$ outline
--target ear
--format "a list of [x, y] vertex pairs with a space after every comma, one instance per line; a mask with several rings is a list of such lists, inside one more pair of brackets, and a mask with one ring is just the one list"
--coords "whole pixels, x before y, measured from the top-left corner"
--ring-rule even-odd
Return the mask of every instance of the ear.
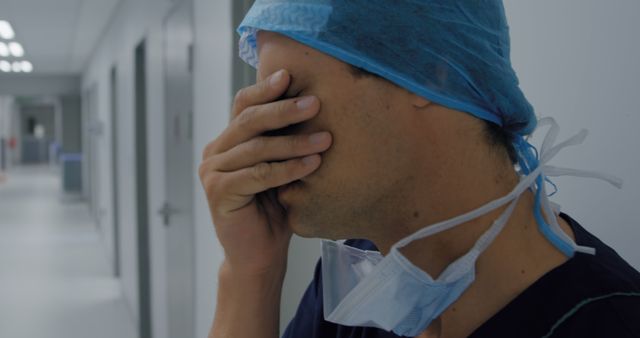
[[422, 109], [430, 105], [431, 105], [432, 102], [420, 96], [415, 94], [411, 94], [411, 102], [415, 109]]

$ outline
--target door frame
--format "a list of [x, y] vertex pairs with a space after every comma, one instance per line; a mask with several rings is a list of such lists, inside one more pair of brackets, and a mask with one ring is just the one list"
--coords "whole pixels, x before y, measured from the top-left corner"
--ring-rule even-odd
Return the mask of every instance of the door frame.
[[111, 126], [111, 136], [112, 188], [112, 214], [113, 236], [113, 273], [115, 277], [121, 277], [120, 256], [120, 240], [119, 203], [119, 188], [118, 169], [119, 165], [118, 156], [118, 111], [117, 78], [117, 66], [113, 65], [110, 71], [110, 82]]
[[151, 272], [149, 230], [148, 166], [147, 125], [147, 107], [148, 103], [147, 90], [147, 43], [145, 38], [135, 46], [134, 57], [134, 76], [135, 132], [136, 173], [137, 237], [138, 278], [139, 312], [139, 338], [152, 338], [151, 287]]

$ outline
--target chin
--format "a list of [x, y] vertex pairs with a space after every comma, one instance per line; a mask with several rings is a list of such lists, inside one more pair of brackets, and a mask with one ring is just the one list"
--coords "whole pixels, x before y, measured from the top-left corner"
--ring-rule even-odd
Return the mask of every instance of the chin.
[[303, 205], [290, 206], [286, 213], [287, 223], [292, 232], [298, 236], [304, 238], [315, 238], [336, 240], [354, 238], [342, 233], [345, 228], [334, 228], [338, 224], [345, 224], [337, 220], [329, 213], [325, 213], [323, 208], [314, 203], [311, 206]]
[[288, 224], [293, 233], [300, 237], [305, 238], [314, 238], [323, 237], [317, 232], [318, 228], [310, 223], [308, 217], [300, 217], [299, 209], [295, 208], [290, 208], [287, 212], [287, 216]]

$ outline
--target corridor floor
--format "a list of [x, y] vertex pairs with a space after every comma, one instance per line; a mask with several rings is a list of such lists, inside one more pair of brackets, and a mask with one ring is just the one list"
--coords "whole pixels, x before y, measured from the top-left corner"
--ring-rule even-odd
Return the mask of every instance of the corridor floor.
[[118, 280], [111, 275], [104, 245], [96, 228], [90, 217], [87, 205], [75, 197], [63, 194], [59, 177], [56, 171], [46, 167], [17, 167], [6, 173], [6, 181], [0, 183], [0, 338], [136, 338], [135, 325], [130, 310], [125, 303]]

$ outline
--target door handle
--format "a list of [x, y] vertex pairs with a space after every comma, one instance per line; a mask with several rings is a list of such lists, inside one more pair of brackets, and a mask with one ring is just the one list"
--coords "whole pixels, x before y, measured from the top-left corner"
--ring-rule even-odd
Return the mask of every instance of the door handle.
[[172, 208], [169, 204], [168, 202], [165, 202], [162, 207], [158, 210], [158, 214], [162, 216], [163, 218], [163, 223], [165, 226], [169, 226], [171, 216], [177, 214], [179, 214], [181, 211], [177, 209]]

